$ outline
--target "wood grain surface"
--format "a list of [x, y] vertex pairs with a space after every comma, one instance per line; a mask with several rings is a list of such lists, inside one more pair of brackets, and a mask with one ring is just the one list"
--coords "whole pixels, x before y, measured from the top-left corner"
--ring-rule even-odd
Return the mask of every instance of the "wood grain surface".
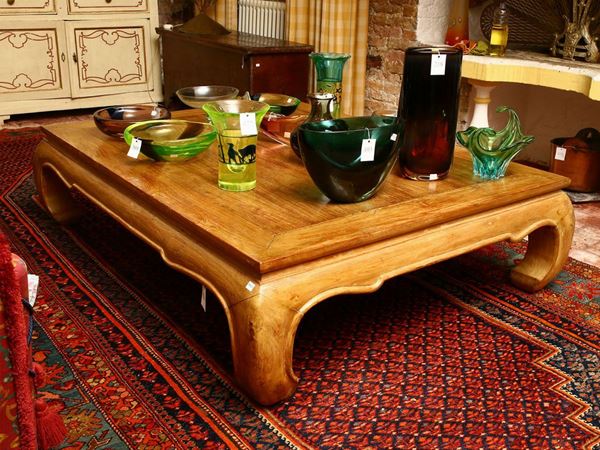
[[[391, 278], [502, 240], [519, 241], [529, 236], [526, 256], [510, 274], [514, 285], [531, 292], [542, 288], [559, 273], [568, 256], [574, 229], [573, 208], [563, 189], [570, 179], [517, 164], [511, 164], [505, 177], [491, 182], [474, 178], [470, 159], [465, 150], [458, 149], [448, 179], [432, 182], [411, 181], [400, 177], [397, 169], [389, 175], [380, 191], [372, 199], [356, 204], [333, 204], [317, 190], [301, 163], [289, 147], [260, 138], [257, 153], [257, 187], [253, 191], [236, 193], [218, 189], [216, 144], [194, 159], [179, 163], [159, 163], [143, 158], [136, 160], [126, 156], [128, 148], [124, 142], [103, 135], [91, 121], [47, 126], [33, 159], [35, 182], [43, 204], [60, 223], [75, 220], [81, 212], [69, 193], [78, 190], [134, 234], [156, 249], [167, 263], [211, 289], [224, 307], [230, 330], [235, 379], [242, 390], [261, 404], [273, 404], [292, 395], [298, 382], [292, 367], [293, 346], [296, 330], [304, 314], [317, 303], [337, 294], [371, 292]], [[193, 120], [207, 120], [199, 110], [187, 110], [174, 115]]]

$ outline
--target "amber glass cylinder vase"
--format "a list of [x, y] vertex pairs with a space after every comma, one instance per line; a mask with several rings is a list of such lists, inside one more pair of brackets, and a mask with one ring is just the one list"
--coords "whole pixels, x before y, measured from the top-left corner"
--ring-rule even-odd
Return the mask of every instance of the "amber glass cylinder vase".
[[447, 32], [445, 38], [445, 43], [448, 45], [454, 45], [463, 42], [469, 42], [469, 0], [452, 0], [451, 6], [449, 14]]
[[447, 176], [452, 162], [457, 124], [462, 58], [463, 52], [455, 47], [413, 47], [407, 49], [405, 57], [403, 79], [398, 111], [399, 116], [405, 123], [404, 139], [400, 152], [400, 162], [402, 174], [408, 178], [418, 180], [438, 180]]

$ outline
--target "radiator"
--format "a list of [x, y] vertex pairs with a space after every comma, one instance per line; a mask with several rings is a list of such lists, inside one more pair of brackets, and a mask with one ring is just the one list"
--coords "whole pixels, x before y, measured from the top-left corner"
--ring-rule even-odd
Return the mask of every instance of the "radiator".
[[283, 39], [285, 38], [285, 26], [286, 6], [285, 2], [262, 0], [238, 0], [238, 31], [268, 37]]

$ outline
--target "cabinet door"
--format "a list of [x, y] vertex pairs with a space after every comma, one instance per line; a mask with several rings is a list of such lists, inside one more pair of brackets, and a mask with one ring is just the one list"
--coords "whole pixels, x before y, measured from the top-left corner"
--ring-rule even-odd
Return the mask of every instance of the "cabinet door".
[[65, 70], [66, 66], [64, 27], [61, 21], [52, 21], [44, 20], [35, 22], [26, 21], [20, 22], [11, 22], [14, 28], [8, 28], [4, 22], [0, 22], [0, 62], [0, 94], [0, 101], [57, 98], [70, 96], [68, 75]]
[[122, 21], [86, 21], [66, 22], [66, 32], [74, 64], [71, 64], [71, 86], [73, 97], [85, 97], [106, 94], [123, 93], [135, 91], [144, 91], [149, 89], [151, 72], [148, 66], [151, 60], [151, 56], [149, 20], [142, 19]]
[[6, 15], [25, 14], [55, 14], [57, 13], [55, 0], [0, 0], [0, 16]]
[[147, 0], [69, 0], [68, 2], [69, 14], [105, 13], [132, 12], [148, 12], [148, 4]]

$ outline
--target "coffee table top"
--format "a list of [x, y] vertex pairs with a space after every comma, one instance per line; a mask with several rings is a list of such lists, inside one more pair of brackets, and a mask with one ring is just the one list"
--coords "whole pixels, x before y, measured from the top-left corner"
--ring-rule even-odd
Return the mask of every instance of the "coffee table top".
[[[288, 147], [260, 138], [257, 150], [257, 187], [252, 191], [236, 193], [220, 190], [217, 186], [217, 159], [216, 144], [196, 158], [180, 163], [157, 163], [143, 157], [135, 160], [126, 156], [128, 147], [123, 141], [103, 135], [90, 120], [45, 126], [46, 138], [51, 144], [82, 166], [112, 182], [133, 200], [149, 206], [155, 214], [165, 218], [201, 243], [212, 246], [242, 264], [260, 273], [269, 272], [364, 246], [559, 190], [569, 185], [568, 178], [514, 163], [510, 165], [504, 178], [493, 181], [483, 181], [473, 176], [470, 157], [465, 149], [457, 149], [453, 166], [447, 179], [434, 182], [419, 182], [402, 178], [397, 167], [393, 169], [376, 195], [367, 201], [351, 204], [333, 204], [317, 189], [300, 161]], [[205, 116], [199, 109], [175, 112], [174, 117], [205, 121]]]

